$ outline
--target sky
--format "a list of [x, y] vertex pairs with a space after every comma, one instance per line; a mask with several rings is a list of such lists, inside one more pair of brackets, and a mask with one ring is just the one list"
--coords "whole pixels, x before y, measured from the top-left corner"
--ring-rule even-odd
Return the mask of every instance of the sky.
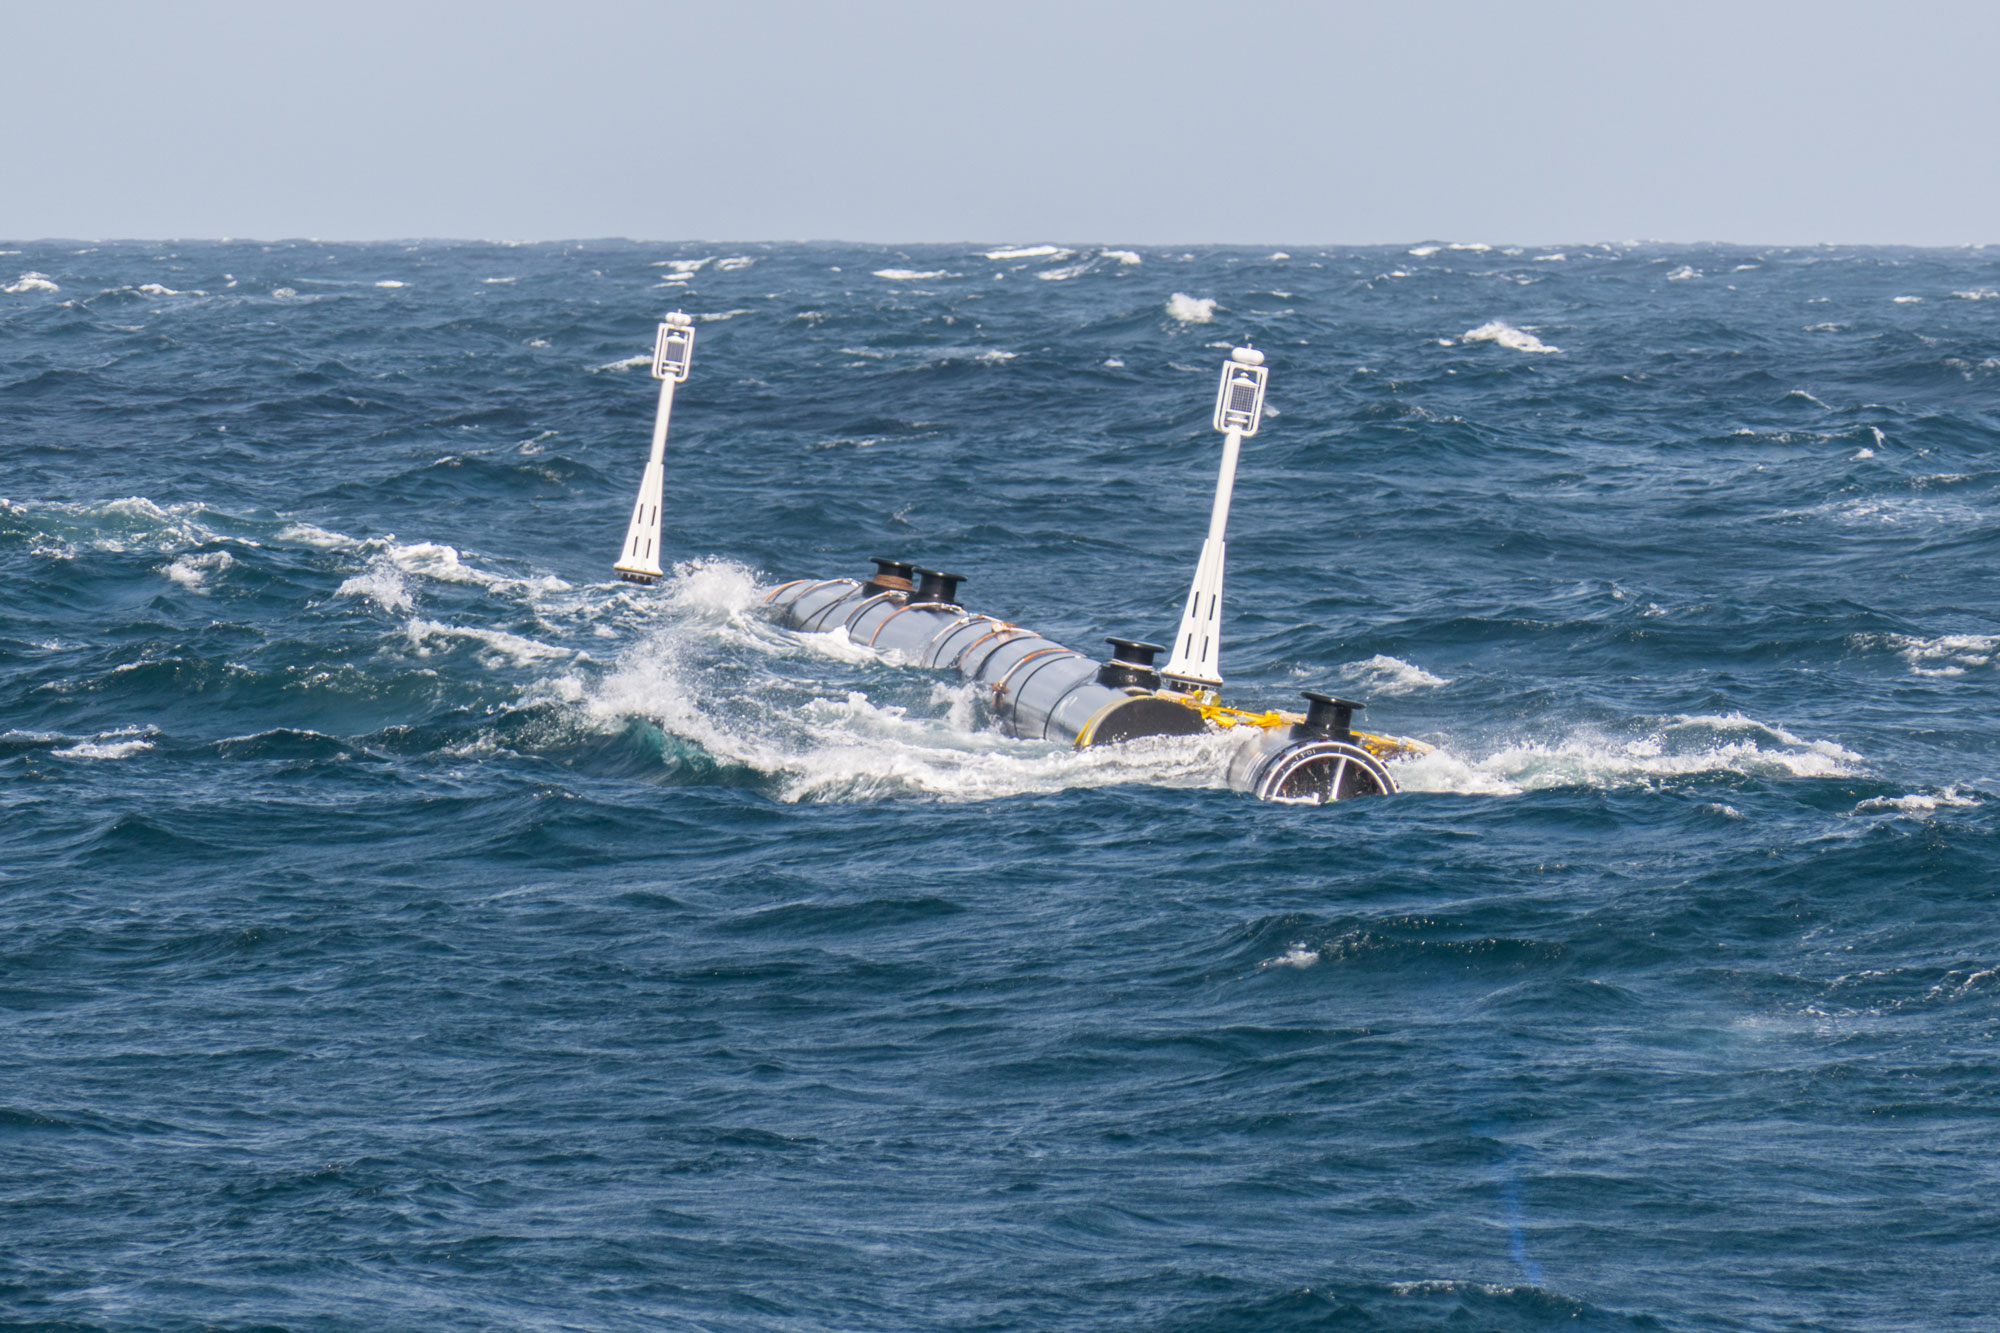
[[904, 0], [732, 0], [728, 3], [363, 0], [313, 6], [227, 0], [0, 0], [7, 52], [0, 80], [0, 240], [225, 237], [936, 241], [1117, 243], [1368, 244], [1437, 239], [1519, 244], [1630, 240], [1947, 245], [2000, 242], [2000, 5], [1984, 2], [1542, 0], [1534, 4], [1258, 0], [1254, 3]]

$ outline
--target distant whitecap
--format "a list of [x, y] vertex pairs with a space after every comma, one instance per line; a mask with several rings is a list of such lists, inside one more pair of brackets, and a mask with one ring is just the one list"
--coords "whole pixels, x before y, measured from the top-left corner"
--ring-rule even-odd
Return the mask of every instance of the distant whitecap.
[[1536, 335], [1500, 320], [1492, 320], [1461, 335], [1464, 342], [1493, 342], [1501, 346], [1527, 353], [1552, 354], [1561, 352], [1561, 348], [1544, 343]]

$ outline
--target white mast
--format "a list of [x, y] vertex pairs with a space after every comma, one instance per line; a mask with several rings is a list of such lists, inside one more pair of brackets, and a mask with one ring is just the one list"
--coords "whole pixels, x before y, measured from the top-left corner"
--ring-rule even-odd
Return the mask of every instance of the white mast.
[[1219, 671], [1219, 621], [1225, 549], [1224, 536], [1242, 438], [1257, 433], [1268, 372], [1261, 352], [1247, 346], [1233, 349], [1223, 368], [1213, 420], [1213, 428], [1225, 434], [1221, 465], [1209, 525], [1170, 660], [1160, 675], [1185, 692], [1213, 690], [1223, 684]]
[[664, 476], [664, 451], [676, 383], [687, 380], [694, 331], [690, 317], [676, 311], [666, 316], [658, 326], [652, 373], [661, 382], [649, 456], [619, 562], [613, 567], [623, 580], [643, 584], [654, 584], [664, 573], [659, 563], [660, 521]]

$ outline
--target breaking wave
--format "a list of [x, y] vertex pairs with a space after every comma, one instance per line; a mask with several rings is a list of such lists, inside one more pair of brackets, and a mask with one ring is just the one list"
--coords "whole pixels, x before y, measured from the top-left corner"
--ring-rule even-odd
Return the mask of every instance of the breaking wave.
[[1559, 353], [1562, 349], [1542, 342], [1537, 336], [1500, 320], [1492, 320], [1460, 335], [1463, 342], [1492, 342], [1504, 347], [1521, 352], [1547, 354]]

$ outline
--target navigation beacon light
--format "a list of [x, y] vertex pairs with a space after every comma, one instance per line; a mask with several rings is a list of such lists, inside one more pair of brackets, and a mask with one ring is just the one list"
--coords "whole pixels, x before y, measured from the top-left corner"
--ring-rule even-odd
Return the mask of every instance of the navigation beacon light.
[[1225, 550], [1224, 536], [1242, 438], [1254, 435], [1260, 423], [1268, 371], [1261, 351], [1247, 346], [1232, 349], [1221, 373], [1212, 424], [1225, 438], [1211, 519], [1169, 661], [1159, 674], [1184, 693], [1212, 692], [1222, 684], [1219, 668], [1219, 622]]
[[688, 378], [695, 330], [690, 317], [681, 311], [667, 314], [658, 326], [651, 374], [661, 382], [649, 456], [620, 558], [614, 567], [623, 581], [651, 585], [664, 575], [659, 563], [660, 517], [664, 478], [664, 452], [675, 386]]

